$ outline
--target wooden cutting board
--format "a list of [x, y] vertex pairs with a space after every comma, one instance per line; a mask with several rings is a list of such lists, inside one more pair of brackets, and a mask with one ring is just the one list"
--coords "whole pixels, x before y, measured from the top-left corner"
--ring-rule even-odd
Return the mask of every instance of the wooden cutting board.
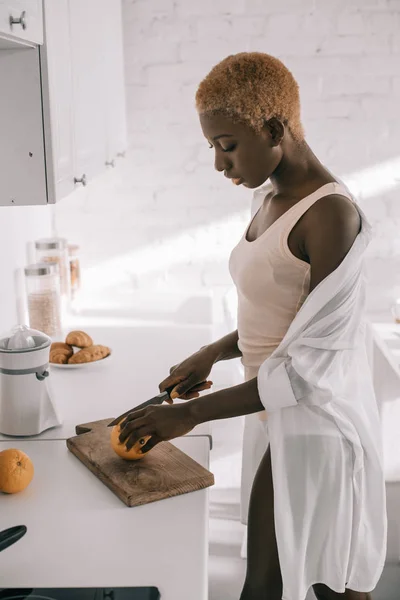
[[115, 454], [110, 443], [111, 428], [106, 427], [113, 419], [106, 419], [76, 426], [77, 436], [66, 440], [68, 449], [95, 475], [129, 507], [141, 505], [205, 488], [214, 485], [214, 475], [199, 464], [186, 454], [168, 442], [161, 442], [140, 460], [136, 461], [126, 461]]

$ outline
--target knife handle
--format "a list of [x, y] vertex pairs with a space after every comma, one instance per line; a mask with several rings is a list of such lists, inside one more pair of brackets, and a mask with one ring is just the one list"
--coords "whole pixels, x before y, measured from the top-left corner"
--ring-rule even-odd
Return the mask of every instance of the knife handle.
[[163, 402], [169, 399], [170, 399], [170, 391], [168, 391], [166, 390], [158, 395], [158, 397], [160, 400], [160, 402]]
[[24, 525], [20, 525], [4, 530], [0, 534], [0, 552], [13, 544], [23, 537], [27, 531], [27, 527]]

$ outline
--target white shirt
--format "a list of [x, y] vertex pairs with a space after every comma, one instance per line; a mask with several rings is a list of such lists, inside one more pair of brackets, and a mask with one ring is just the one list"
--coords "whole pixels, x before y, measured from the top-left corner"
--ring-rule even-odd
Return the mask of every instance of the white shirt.
[[352, 247], [338, 268], [319, 284], [309, 295], [294, 319], [281, 344], [261, 366], [258, 375], [258, 387], [261, 400], [268, 414], [265, 425], [270, 442], [275, 503], [275, 526], [283, 584], [283, 600], [304, 600], [308, 590], [315, 583], [323, 583], [338, 593], [343, 593], [346, 588], [362, 592], [373, 591], [381, 575], [385, 560], [387, 527], [380, 419], [373, 389], [365, 342], [366, 323], [364, 318], [365, 290], [363, 257], [371, 239], [371, 228], [360, 208], [362, 227]]

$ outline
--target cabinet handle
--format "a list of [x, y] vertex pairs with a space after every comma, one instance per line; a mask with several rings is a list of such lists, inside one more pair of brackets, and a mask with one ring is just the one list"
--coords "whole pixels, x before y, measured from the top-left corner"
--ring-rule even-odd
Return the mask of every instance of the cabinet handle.
[[18, 19], [10, 15], [9, 19], [9, 23], [12, 30], [13, 25], [20, 24], [23, 30], [26, 30], [27, 26], [26, 21], [26, 11], [23, 11]]
[[106, 161], [105, 164], [107, 166], [109, 166], [113, 168], [115, 167], [115, 160], [113, 159], [110, 161]]
[[118, 152], [117, 154], [117, 158], [118, 157], [124, 158], [126, 154], [126, 152], [124, 151], [120, 152]]
[[74, 177], [74, 183], [77, 184], [79, 183], [83, 185], [84, 186], [88, 185], [87, 184], [86, 174], [83, 174], [81, 178], [78, 178]]

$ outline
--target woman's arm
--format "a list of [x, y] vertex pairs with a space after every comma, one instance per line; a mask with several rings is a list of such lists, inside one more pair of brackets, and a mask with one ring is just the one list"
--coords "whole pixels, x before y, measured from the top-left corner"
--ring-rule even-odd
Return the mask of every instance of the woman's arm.
[[128, 450], [141, 439], [148, 435], [152, 436], [143, 447], [141, 452], [145, 453], [150, 450], [161, 441], [169, 440], [186, 434], [200, 423], [218, 419], [234, 417], [261, 411], [264, 408], [260, 400], [257, 389], [257, 379], [255, 378], [240, 385], [216, 392], [201, 398], [182, 403], [171, 405], [153, 405], [141, 410], [133, 411], [122, 421], [121, 426], [120, 442], [125, 444]]
[[238, 332], [234, 331], [213, 343], [204, 346], [198, 351], [170, 369], [170, 375], [160, 383], [159, 388], [161, 392], [169, 388], [174, 388], [171, 392], [171, 400], [179, 397], [186, 400], [198, 397], [200, 391], [211, 388], [212, 382], [207, 380], [214, 364], [221, 360], [226, 360], [242, 356], [238, 346]]
[[308, 257], [311, 269], [310, 292], [323, 280], [339, 266], [352, 246], [360, 230], [361, 224], [361, 218], [355, 205], [346, 197], [339, 195], [331, 195], [317, 201], [303, 216], [300, 231], [303, 241], [301, 250]]
[[191, 419], [195, 425], [209, 421], [234, 417], [250, 414], [264, 410], [258, 391], [257, 378], [253, 378], [245, 383], [212, 393], [202, 397], [189, 401], [186, 405], [190, 415]]
[[238, 330], [235, 330], [215, 342], [206, 347], [210, 351], [214, 357], [214, 363], [224, 360], [228, 360], [240, 357], [242, 356], [242, 353], [238, 347]]

